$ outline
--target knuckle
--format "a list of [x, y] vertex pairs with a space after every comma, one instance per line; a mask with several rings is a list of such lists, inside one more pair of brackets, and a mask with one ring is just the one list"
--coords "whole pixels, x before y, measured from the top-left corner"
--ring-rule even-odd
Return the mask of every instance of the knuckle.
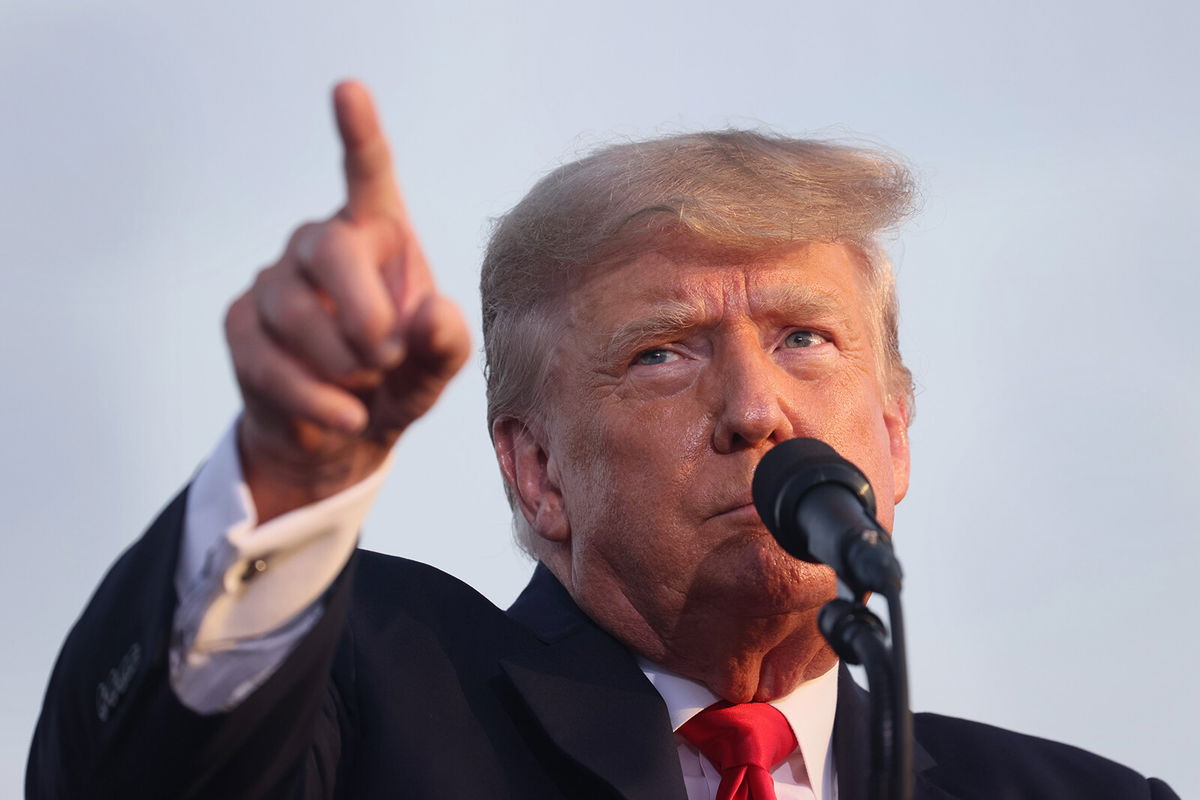
[[352, 373], [357, 367], [357, 363], [351, 354], [334, 339], [329, 337], [324, 337], [310, 342], [306, 356], [303, 360], [304, 364], [317, 375], [327, 380], [340, 380], [346, 375]]
[[222, 323], [225, 336], [227, 341], [232, 341], [234, 338], [238, 329], [238, 317], [240, 316], [243, 305], [243, 296], [236, 299], [227, 306]]
[[313, 306], [306, 296], [297, 291], [280, 292], [271, 304], [264, 308], [266, 320], [272, 329], [279, 332], [294, 333], [303, 331], [311, 325]]
[[332, 343], [327, 354], [329, 369], [335, 379], [345, 379], [350, 378], [360, 371], [364, 365], [360, 363], [360, 359], [351, 349], [344, 346]]
[[305, 260], [308, 265], [318, 271], [342, 264], [353, 259], [357, 254], [357, 241], [353, 233], [341, 224], [331, 222], [322, 226], [320, 230], [314, 233], [306, 246]]
[[248, 293], [240, 296], [230, 303], [225, 313], [223, 321], [223, 328], [227, 342], [232, 346], [238, 344], [245, 336], [248, 327], [252, 324], [254, 316], [251, 299]]
[[299, 225], [290, 235], [286, 247], [287, 252], [297, 252], [302, 250], [306, 242], [312, 238], [321, 228], [326, 223], [310, 220]]
[[240, 383], [245, 386], [251, 387], [261, 396], [265, 398], [277, 397], [282, 394], [286, 385], [280, 378], [270, 361], [260, 355], [256, 357], [248, 357], [235, 364], [235, 372]]
[[236, 380], [244, 390], [257, 387], [260, 383], [261, 373], [261, 367], [255, 358], [251, 357], [249, 353], [242, 351], [235, 350], [232, 354], [233, 368]]
[[383, 311], [364, 311], [359, 313], [347, 313], [340, 316], [339, 325], [344, 336], [360, 348], [371, 349], [381, 344], [385, 338], [391, 326], [391, 321]]
[[284, 261], [277, 264], [259, 269], [255, 276], [250, 288], [245, 296], [252, 296], [256, 302], [261, 303], [264, 297], [269, 296], [273, 291]]

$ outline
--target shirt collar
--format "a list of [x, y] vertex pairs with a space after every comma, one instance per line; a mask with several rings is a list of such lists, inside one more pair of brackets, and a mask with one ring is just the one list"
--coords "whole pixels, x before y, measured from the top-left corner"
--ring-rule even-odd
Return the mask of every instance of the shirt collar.
[[[802, 683], [789, 694], [770, 703], [784, 715], [797, 739], [800, 751], [812, 787], [822, 787], [831, 744], [837, 701], [837, 663], [821, 676]], [[672, 672], [644, 659], [638, 658], [639, 666], [665, 702], [674, 732], [693, 716], [720, 699], [708, 687]]]

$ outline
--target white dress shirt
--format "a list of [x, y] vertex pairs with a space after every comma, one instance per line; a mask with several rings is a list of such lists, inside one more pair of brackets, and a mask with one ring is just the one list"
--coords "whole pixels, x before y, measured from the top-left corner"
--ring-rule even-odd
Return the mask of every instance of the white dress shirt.
[[371, 477], [340, 493], [257, 526], [257, 512], [243, 477], [237, 446], [235, 421], [191, 482], [174, 585], [180, 602], [174, 617], [170, 665], [171, 684], [182, 703], [200, 714], [231, 709], [273, 673], [324, 611], [319, 599], [342, 570], [357, 544], [358, 533], [390, 466], [390, 457]]
[[[259, 525], [252, 498], [243, 478], [237, 447], [235, 421], [194, 479], [189, 494], [175, 583], [180, 603], [174, 618], [170, 671], [172, 687], [182, 703], [200, 714], [232, 709], [274, 672], [323, 613], [321, 598], [355, 550], [361, 525], [390, 467], [390, 459], [364, 481], [338, 494]], [[772, 703], [787, 719], [798, 741], [798, 750], [772, 772], [779, 800], [837, 800], [831, 741], [837, 697], [837, 667]], [[707, 687], [642, 660], [640, 667], [665, 701], [674, 730], [718, 698]], [[713, 800], [719, 787], [720, 772], [693, 746], [676, 733], [680, 761], [689, 800]]]
[[[798, 742], [798, 749], [772, 771], [778, 800], [837, 800], [836, 777], [833, 763], [832, 734], [837, 702], [837, 665], [825, 674], [802, 684], [788, 695], [770, 703], [785, 716]], [[638, 659], [642, 670], [664, 699], [674, 732], [698, 713], [720, 699], [704, 685], [678, 675], [643, 659]], [[689, 800], [713, 800], [721, 779], [720, 773], [702, 753], [676, 732], [678, 753]]]

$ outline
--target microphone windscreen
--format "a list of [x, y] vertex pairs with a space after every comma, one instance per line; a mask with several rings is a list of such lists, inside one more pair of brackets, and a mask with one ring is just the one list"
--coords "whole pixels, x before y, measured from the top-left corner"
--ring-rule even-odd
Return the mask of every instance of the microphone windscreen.
[[794, 438], [780, 443], [765, 454], [756, 469], [752, 482], [752, 497], [758, 512], [768, 529], [777, 534], [779, 528], [778, 503], [787, 483], [799, 473], [813, 467], [833, 466], [845, 463], [844, 459], [827, 443], [812, 438]]
[[833, 483], [843, 485], [853, 493], [869, 516], [874, 517], [876, 510], [875, 496], [869, 482], [861, 470], [826, 443], [813, 438], [796, 438], [782, 442], [767, 452], [759, 463], [752, 481], [752, 497], [756, 508], [766, 527], [778, 538], [793, 526], [797, 505], [807, 492], [820, 484]]

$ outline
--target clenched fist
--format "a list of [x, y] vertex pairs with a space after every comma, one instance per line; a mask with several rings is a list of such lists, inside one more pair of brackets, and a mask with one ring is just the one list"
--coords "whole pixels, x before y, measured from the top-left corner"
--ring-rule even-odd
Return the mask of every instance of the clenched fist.
[[466, 326], [458, 309], [437, 291], [394, 178], [389, 150], [370, 96], [363, 85], [347, 81], [334, 89], [334, 109], [343, 146], [347, 199], [343, 208], [327, 221], [305, 224], [295, 231], [279, 261], [259, 274], [252, 287], [230, 305], [224, 327], [245, 405], [238, 438], [244, 473], [262, 522], [350, 486], [377, 468], [404, 429], [429, 409], [468, 356], [470, 345]]

